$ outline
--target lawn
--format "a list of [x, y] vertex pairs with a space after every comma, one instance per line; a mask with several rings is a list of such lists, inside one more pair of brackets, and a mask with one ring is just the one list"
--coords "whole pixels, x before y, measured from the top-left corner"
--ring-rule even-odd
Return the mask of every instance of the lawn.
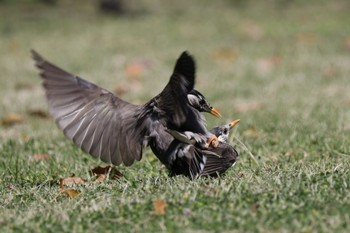
[[[149, 0], [129, 2], [130, 12], [120, 16], [100, 13], [93, 4], [82, 1], [58, 1], [55, 6], [41, 4], [35, 1], [6, 1], [0, 1], [0, 120], [0, 232], [254, 232], [350, 232], [350, 32], [350, 4], [347, 0], [325, 1], [276, 1], [270, 0], [262, 2], [232, 0], [208, 1], [171, 1]], [[240, 151], [240, 157], [236, 165], [222, 177], [216, 179], [204, 178], [192, 181], [184, 177], [170, 177], [149, 149], [145, 151], [143, 159], [130, 167], [117, 167], [123, 175], [120, 179], [108, 178], [99, 183], [89, 171], [96, 166], [107, 166], [83, 152], [66, 139], [50, 117], [46, 115], [47, 105], [38, 74], [30, 57], [30, 49], [34, 49], [58, 65], [114, 92], [131, 103], [143, 103], [159, 93], [168, 81], [175, 61], [182, 51], [188, 50], [197, 60], [197, 87], [224, 116], [220, 119], [206, 115], [209, 128], [240, 117], [241, 121], [229, 139], [231, 144]], [[59, 179], [74, 176], [84, 178], [84, 183], [69, 187], [81, 193], [71, 198], [60, 191]], [[160, 213], [153, 203], [165, 203], [165, 214]], [[255, 157], [257, 163], [252, 160], [250, 153]]]

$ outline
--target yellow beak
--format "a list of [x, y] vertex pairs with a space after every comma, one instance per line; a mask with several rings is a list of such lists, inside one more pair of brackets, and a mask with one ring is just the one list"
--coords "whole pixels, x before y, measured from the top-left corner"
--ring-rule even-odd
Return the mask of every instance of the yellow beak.
[[232, 121], [229, 125], [230, 128], [234, 127], [236, 125], [240, 122], [240, 119], [239, 119]]
[[218, 110], [214, 108], [212, 108], [210, 112], [211, 114], [217, 117], [222, 117]]

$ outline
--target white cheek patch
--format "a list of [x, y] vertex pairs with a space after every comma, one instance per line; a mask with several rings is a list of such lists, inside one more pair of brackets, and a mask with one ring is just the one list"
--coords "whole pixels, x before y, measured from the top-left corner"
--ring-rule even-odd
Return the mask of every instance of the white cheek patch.
[[190, 94], [188, 94], [187, 96], [188, 102], [189, 100], [190, 105], [195, 106], [199, 106], [198, 98], [194, 95]]
[[221, 134], [218, 138], [218, 141], [224, 143], [226, 142], [226, 140], [224, 136], [222, 135]]

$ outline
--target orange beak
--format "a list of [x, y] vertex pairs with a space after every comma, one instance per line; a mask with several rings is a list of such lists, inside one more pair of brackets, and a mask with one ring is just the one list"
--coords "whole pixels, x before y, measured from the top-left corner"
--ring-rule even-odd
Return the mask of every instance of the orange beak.
[[218, 110], [214, 108], [211, 108], [211, 109], [210, 113], [215, 116], [218, 117], [222, 117]]
[[240, 119], [239, 119], [232, 121], [229, 125], [230, 128], [234, 127], [236, 125], [240, 122]]

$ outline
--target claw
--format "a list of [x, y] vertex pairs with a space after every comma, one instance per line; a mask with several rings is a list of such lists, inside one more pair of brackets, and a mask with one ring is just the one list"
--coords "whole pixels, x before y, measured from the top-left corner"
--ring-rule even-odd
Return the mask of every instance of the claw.
[[214, 148], [216, 148], [219, 144], [218, 137], [217, 139], [216, 135], [212, 134], [207, 141], [207, 143], [205, 145], [206, 148], [209, 148], [210, 146]]

